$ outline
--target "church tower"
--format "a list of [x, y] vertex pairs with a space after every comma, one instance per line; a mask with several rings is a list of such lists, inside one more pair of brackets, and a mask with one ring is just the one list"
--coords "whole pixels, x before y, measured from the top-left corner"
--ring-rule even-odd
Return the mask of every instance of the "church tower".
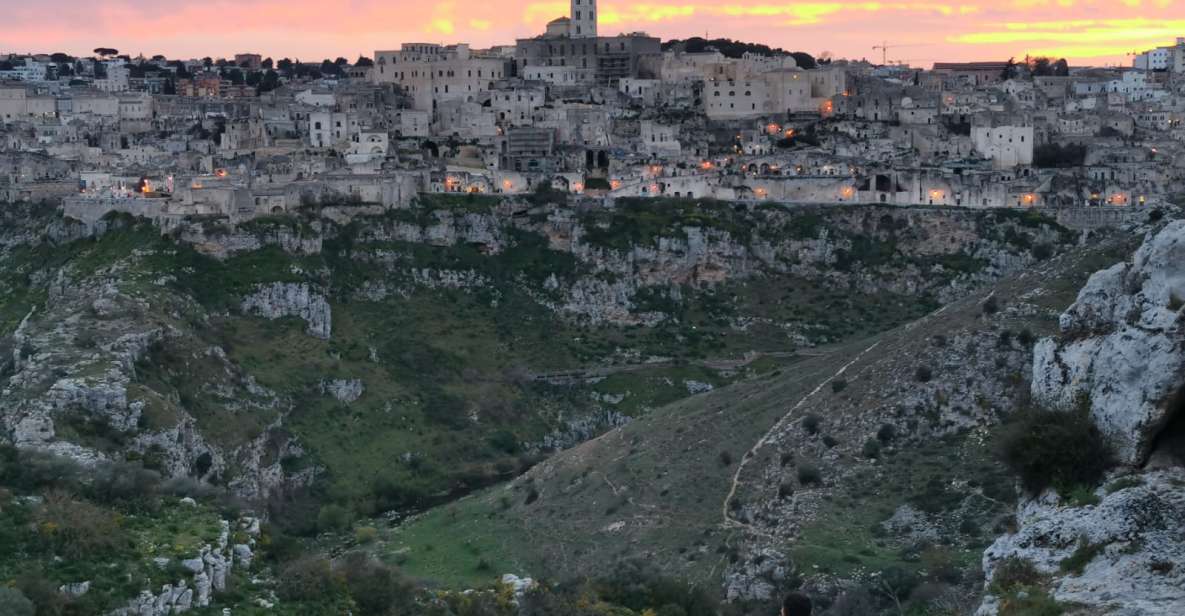
[[571, 0], [570, 27], [569, 35], [573, 38], [595, 38], [597, 34], [597, 15], [596, 0]]

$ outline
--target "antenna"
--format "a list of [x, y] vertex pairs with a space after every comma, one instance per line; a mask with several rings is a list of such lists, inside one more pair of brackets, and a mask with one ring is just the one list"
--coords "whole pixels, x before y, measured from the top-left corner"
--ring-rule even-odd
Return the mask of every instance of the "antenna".
[[882, 50], [882, 65], [887, 65], [887, 51], [891, 49], [909, 47], [914, 47], [927, 46], [927, 44], [896, 44], [885, 41], [880, 45], [873, 46], [873, 50]]

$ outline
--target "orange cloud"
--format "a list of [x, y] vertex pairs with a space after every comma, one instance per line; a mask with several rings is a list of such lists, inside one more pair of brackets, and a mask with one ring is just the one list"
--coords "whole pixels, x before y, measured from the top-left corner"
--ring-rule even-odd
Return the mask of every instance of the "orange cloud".
[[[871, 47], [882, 40], [925, 47], [917, 61], [999, 59], [1040, 51], [1095, 62], [1127, 62], [1126, 53], [1168, 43], [1185, 33], [1182, 0], [832, 0], [756, 0], [752, 4], [739, 0], [600, 0], [600, 26], [604, 34], [642, 30], [668, 39], [708, 34], [817, 53], [828, 49], [838, 57], [860, 58], [875, 55]], [[538, 35], [547, 21], [569, 13], [567, 0], [486, 0], [480, 2], [388, 0], [110, 0], [102, 3], [56, 0], [54, 20], [46, 20], [42, 6], [25, 3], [5, 8], [5, 18], [0, 21], [0, 52], [59, 51], [86, 53], [98, 46], [112, 46], [131, 53], [162, 53], [176, 57], [227, 56], [236, 52], [257, 51], [271, 56], [313, 59], [369, 53], [413, 41], [468, 42], [476, 46], [512, 43], [515, 38]], [[210, 28], [211, 15], [235, 15]]]

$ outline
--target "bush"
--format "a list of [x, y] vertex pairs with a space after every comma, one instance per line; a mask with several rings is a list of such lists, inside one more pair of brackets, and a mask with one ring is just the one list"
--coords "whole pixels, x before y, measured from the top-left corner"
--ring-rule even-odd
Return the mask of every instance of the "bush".
[[833, 393], [839, 393], [846, 389], [847, 385], [846, 380], [841, 379], [837, 379], [832, 381], [831, 386]]
[[879, 457], [881, 452], [881, 446], [878, 440], [869, 438], [864, 444], [862, 450], [862, 455], [866, 458], [871, 459], [875, 459]]
[[334, 577], [329, 561], [321, 557], [315, 556], [306, 556], [292, 562], [281, 570], [280, 582], [276, 592], [281, 599], [292, 601], [318, 601], [335, 594], [339, 585], [338, 580]]
[[822, 419], [818, 415], [812, 414], [807, 414], [802, 421], [802, 428], [810, 435], [814, 435], [818, 433]]
[[352, 521], [351, 512], [344, 507], [334, 504], [329, 504], [321, 507], [318, 513], [317, 520], [317, 527], [319, 532], [340, 532], [348, 529]]
[[721, 451], [718, 456], [718, 460], [720, 465], [725, 467], [732, 466], [733, 460], [731, 453], [727, 451]]
[[1031, 561], [1017, 557], [1010, 557], [997, 564], [991, 580], [991, 589], [994, 594], [1005, 594], [1019, 587], [1033, 587], [1041, 581], [1042, 577]]
[[1071, 412], [1056, 412], [1034, 408], [1021, 411], [1005, 428], [999, 439], [999, 454], [1003, 461], [1020, 479], [1025, 489], [1034, 495], [1052, 486], [1066, 493], [1080, 485], [1092, 486], [1097, 484], [1112, 464], [1113, 458], [1110, 448], [1084, 409]]
[[877, 439], [882, 443], [888, 444], [890, 442], [896, 437], [896, 428], [891, 424], [885, 423], [880, 426], [877, 433]]
[[1081, 537], [1075, 550], [1070, 556], [1060, 560], [1059, 567], [1061, 571], [1072, 574], [1076, 576], [1081, 575], [1085, 568], [1095, 557], [1101, 553], [1106, 546], [1100, 542], [1099, 544], [1091, 543], [1087, 538]]
[[355, 552], [346, 556], [339, 569], [348, 591], [358, 607], [360, 613], [378, 615], [392, 613], [403, 614], [411, 603], [414, 591], [413, 585], [394, 569], [362, 553]]
[[45, 495], [42, 505], [36, 515], [37, 531], [42, 540], [58, 555], [74, 559], [105, 554], [126, 545], [126, 538], [115, 513], [85, 500], [77, 500], [64, 492], [52, 491]]
[[19, 590], [14, 588], [0, 587], [0, 613], [9, 616], [33, 616], [34, 612], [34, 604]]
[[803, 464], [798, 467], [797, 476], [800, 484], [805, 485], [822, 485], [822, 478], [820, 470], [815, 466], [808, 464]]
[[793, 495], [794, 491], [793, 485], [789, 482], [784, 482], [779, 485], [778, 494], [779, 499], [784, 499], [788, 498]]
[[932, 369], [927, 366], [919, 366], [915, 372], [915, 380], [922, 383], [929, 382], [932, 378]]
[[368, 544], [372, 543], [378, 539], [378, 529], [372, 526], [363, 526], [355, 529], [355, 539], [358, 544]]
[[999, 310], [999, 306], [998, 301], [994, 295], [991, 295], [982, 305], [982, 310], [985, 315], [991, 315], [996, 314]]

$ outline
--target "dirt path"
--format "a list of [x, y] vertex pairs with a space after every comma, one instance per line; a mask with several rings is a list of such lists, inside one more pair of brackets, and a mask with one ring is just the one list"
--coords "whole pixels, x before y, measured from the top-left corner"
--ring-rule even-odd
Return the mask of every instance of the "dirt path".
[[[796, 419], [796, 412], [811, 398], [831, 382], [842, 375], [852, 366], [858, 362], [867, 354], [884, 342], [883, 337], [860, 351], [853, 359], [842, 366], [833, 374], [824, 379], [813, 389], [795, 403], [743, 456], [733, 475], [728, 492], [721, 505], [722, 528], [742, 528], [753, 530], [752, 525], [736, 520], [729, 515], [729, 507], [739, 487], [742, 473], [748, 461], [757, 458], [758, 451], [784, 426]], [[904, 334], [944, 312], [948, 306], [943, 306], [929, 314], [905, 326], [900, 332]], [[983, 301], [995, 294], [993, 290]]]
[[722, 504], [723, 528], [744, 527], [752, 527], [729, 516], [729, 506], [739, 486], [741, 473], [749, 460], [755, 458], [759, 449], [765, 445], [772, 436], [793, 419], [797, 410], [808, 400], [836, 378], [844, 374], [847, 369], [856, 363], [868, 353], [880, 345], [882, 341], [878, 340], [860, 352], [849, 362], [840, 367], [835, 373], [823, 380], [812, 390], [796, 402], [785, 415], [774, 424], [747, 452], [742, 458], [732, 478], [729, 491]]

